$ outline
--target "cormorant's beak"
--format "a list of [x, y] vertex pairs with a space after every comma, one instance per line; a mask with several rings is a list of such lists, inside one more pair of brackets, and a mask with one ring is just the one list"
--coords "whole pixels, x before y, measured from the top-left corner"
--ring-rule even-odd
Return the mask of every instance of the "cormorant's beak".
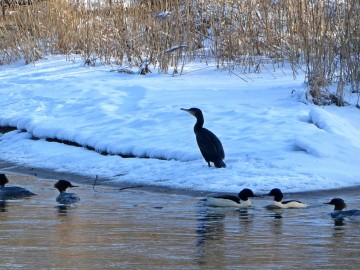
[[78, 186], [70, 185], [72, 186], [68, 186], [72, 188], [75, 187], [80, 187]]
[[330, 205], [330, 202], [326, 202], [328, 203], [324, 203], [322, 204]]
[[181, 108], [181, 110], [185, 111], [193, 115], [195, 114], [189, 109]]

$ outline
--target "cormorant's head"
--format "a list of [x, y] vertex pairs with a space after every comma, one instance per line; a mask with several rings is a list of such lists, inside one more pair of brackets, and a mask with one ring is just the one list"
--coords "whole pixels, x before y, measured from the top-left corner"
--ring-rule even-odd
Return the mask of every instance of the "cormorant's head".
[[333, 198], [330, 202], [326, 203], [323, 204], [333, 205], [335, 206], [334, 210], [341, 210], [347, 207], [347, 206], [344, 201], [343, 199], [339, 198]]
[[191, 114], [197, 118], [199, 117], [203, 117], [202, 111], [201, 110], [197, 108], [193, 108], [187, 109], [181, 108], [181, 110], [183, 110]]
[[66, 180], [59, 180], [58, 182], [54, 184], [54, 187], [58, 189], [60, 193], [61, 192], [67, 191], [65, 190], [68, 188], [77, 187], [79, 186], [75, 186], [71, 184], [72, 183]]
[[9, 181], [5, 174], [0, 174], [0, 188], [3, 188]]

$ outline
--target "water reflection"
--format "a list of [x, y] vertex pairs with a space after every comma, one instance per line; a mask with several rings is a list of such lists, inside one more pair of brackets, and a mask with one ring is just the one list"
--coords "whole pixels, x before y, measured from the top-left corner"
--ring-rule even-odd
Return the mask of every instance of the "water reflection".
[[223, 253], [221, 249], [214, 253], [214, 246], [216, 247], [218, 245], [218, 241], [224, 239], [224, 224], [225, 214], [222, 209], [203, 206], [199, 206], [199, 212], [197, 216], [197, 223], [198, 223], [196, 231], [197, 240], [196, 243], [197, 249], [196, 256], [196, 260], [199, 265], [205, 265], [213, 260], [218, 261], [223, 261]]
[[231, 265], [231, 259], [229, 262], [229, 255], [233, 259], [237, 260], [232, 253], [236, 254], [240, 250], [244, 248], [242, 244], [242, 238], [247, 239], [250, 234], [253, 227], [252, 223], [253, 221], [254, 215], [251, 210], [246, 209], [228, 208], [201, 206], [203, 207], [198, 207], [197, 220], [197, 227], [196, 232], [197, 238], [196, 245], [197, 249], [196, 256], [196, 262], [203, 267], [207, 266], [216, 269], [223, 269], [227, 264]]
[[284, 211], [283, 209], [272, 209], [270, 210], [271, 212], [270, 217], [272, 217], [276, 219], [282, 219], [282, 215]]
[[340, 226], [339, 224], [338, 226], [336, 221], [334, 221], [334, 225], [332, 233], [332, 238], [334, 241], [338, 241], [338, 239], [344, 237], [346, 234], [346, 226], [345, 228], [344, 224], [342, 220]]
[[204, 207], [198, 215], [198, 227], [196, 231], [198, 238], [199, 238], [198, 245], [203, 245], [206, 240], [213, 239], [217, 239], [222, 237], [224, 232], [224, 225], [225, 213], [220, 209], [216, 208]]
[[71, 209], [72, 206], [68, 205], [63, 205], [61, 204], [57, 206], [56, 207], [58, 211], [59, 216], [66, 216], [69, 209]]
[[337, 226], [344, 226], [345, 225], [344, 220], [343, 218], [336, 218], [338, 219], [334, 219], [334, 225]]
[[242, 220], [249, 220], [250, 215], [248, 209], [240, 209], [238, 210], [239, 212], [239, 218]]
[[[251, 234], [251, 232], [253, 225], [252, 223], [254, 218], [254, 214], [253, 214], [252, 210], [244, 209], [240, 209], [238, 212], [238, 227], [234, 227], [234, 232], [235, 234], [236, 230], [238, 231], [238, 235], [246, 235]], [[234, 215], [234, 220], [236, 217], [234, 213]]]
[[0, 212], [5, 212], [8, 210], [6, 209], [7, 205], [6, 200], [0, 200]]

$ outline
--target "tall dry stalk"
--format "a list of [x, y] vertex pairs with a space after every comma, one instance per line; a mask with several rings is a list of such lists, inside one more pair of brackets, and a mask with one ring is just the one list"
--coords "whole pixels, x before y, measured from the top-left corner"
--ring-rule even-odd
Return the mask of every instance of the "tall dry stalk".
[[[81, 0], [34, 0], [32, 5], [22, 6], [16, 5], [6, 9], [6, 16], [0, 20], [0, 65], [23, 59], [28, 63], [35, 61], [43, 55], [50, 54], [82, 54], [85, 64], [118, 64], [131, 67], [139, 67], [142, 74], [150, 65], [157, 66], [161, 72], [168, 72], [171, 67], [174, 74], [181, 71], [186, 63], [195, 59], [209, 63], [213, 61], [217, 67], [244, 73], [259, 72], [268, 64], [273, 64], [274, 68], [279, 67], [286, 61], [291, 63], [295, 76], [299, 68], [305, 67], [309, 89], [309, 97], [315, 104], [325, 104], [335, 102], [342, 106], [347, 84], [351, 86], [353, 92], [359, 92], [359, 66], [360, 50], [359, 46], [360, 4], [358, 0], [221, 0], [197, 0], [193, 1], [177, 0], [149, 1], [140, 0], [130, 1], [125, 0], [89, 2], [85, 5]], [[334, 83], [338, 84], [336, 92], [331, 93], [328, 87]]]

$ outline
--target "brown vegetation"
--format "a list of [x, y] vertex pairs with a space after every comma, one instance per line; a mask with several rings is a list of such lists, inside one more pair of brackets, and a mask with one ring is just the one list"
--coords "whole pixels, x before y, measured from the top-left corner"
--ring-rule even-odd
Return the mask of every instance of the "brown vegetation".
[[[161, 72], [168, 72], [169, 67], [174, 67], [174, 73], [181, 72], [184, 65], [195, 59], [205, 62], [214, 61], [218, 67], [245, 73], [261, 71], [265, 63], [277, 65], [287, 60], [292, 66], [296, 76], [297, 69], [305, 67], [307, 76], [308, 96], [315, 104], [327, 104], [336, 101], [337, 105], [343, 105], [344, 87], [348, 84], [354, 93], [359, 93], [360, 71], [360, 5], [358, 0], [243, 0], [193, 0], [135, 1], [105, 0], [86, 5], [80, 0], [33, 0], [32, 5], [18, 5], [15, 0], [10, 7], [6, 7], [4, 16], [0, 19], [0, 64], [7, 64], [24, 58], [27, 63], [33, 62], [47, 54], [81, 54], [86, 64], [92, 65], [96, 63], [109, 64], [116, 64], [129, 67], [139, 67], [139, 73], [146, 74], [149, 65], [157, 66]], [[337, 85], [336, 92], [329, 92], [329, 85]]]

